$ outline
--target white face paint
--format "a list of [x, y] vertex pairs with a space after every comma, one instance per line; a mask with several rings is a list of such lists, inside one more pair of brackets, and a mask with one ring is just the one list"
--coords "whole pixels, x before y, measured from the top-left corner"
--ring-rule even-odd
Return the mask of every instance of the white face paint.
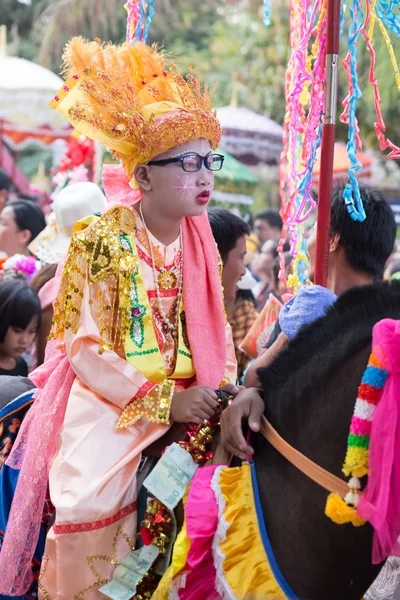
[[196, 182], [192, 176], [188, 175], [177, 174], [176, 177], [177, 185], [173, 186], [176, 190], [181, 200], [183, 200], [186, 195], [191, 195], [197, 188]]

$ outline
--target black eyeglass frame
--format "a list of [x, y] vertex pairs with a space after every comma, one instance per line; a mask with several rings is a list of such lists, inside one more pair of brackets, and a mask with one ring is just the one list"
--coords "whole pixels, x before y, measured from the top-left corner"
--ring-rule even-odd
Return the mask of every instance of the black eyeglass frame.
[[[201, 168], [203, 164], [209, 171], [215, 172], [221, 170], [224, 162], [225, 156], [221, 154], [213, 153], [211, 152], [204, 157], [194, 152], [190, 152], [178, 157], [159, 160], [153, 160], [146, 163], [150, 166], [164, 166], [175, 163], [181, 163], [182, 169], [186, 172], [198, 172]], [[198, 158], [197, 169], [195, 170], [189, 170], [189, 171], [184, 168], [184, 159], [191, 156], [195, 156]], [[210, 157], [216, 157], [220, 158], [220, 168], [216, 169], [211, 169], [208, 162]]]

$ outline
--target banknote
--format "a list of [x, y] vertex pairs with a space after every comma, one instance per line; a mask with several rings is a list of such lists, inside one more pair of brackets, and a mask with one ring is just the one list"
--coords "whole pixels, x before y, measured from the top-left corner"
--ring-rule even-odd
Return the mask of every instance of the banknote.
[[183, 449], [177, 444], [173, 443], [166, 451], [158, 462], [156, 466], [142, 484], [148, 489], [148, 491], [152, 494], [166, 506], [171, 510], [176, 507], [183, 496], [189, 483], [193, 477], [198, 467], [188, 452]]
[[122, 585], [115, 581], [111, 581], [111, 582], [104, 585], [98, 591], [105, 595], [108, 598], [112, 600], [131, 600], [131, 599], [135, 593], [128, 589]]
[[138, 550], [129, 553], [115, 570], [111, 582], [99, 588], [99, 591], [113, 600], [129, 600], [135, 595], [137, 586], [143, 577], [148, 571], [159, 554], [157, 547], [153, 545], [145, 546]]
[[[152, 565], [159, 553], [158, 548], [154, 545], [150, 544], [152, 545], [144, 546], [138, 550], [129, 553], [124, 559], [121, 563], [121, 567], [128, 569], [132, 573], [137, 573], [142, 577], [144, 573], [146, 573]], [[114, 574], [114, 579], [118, 580]]]

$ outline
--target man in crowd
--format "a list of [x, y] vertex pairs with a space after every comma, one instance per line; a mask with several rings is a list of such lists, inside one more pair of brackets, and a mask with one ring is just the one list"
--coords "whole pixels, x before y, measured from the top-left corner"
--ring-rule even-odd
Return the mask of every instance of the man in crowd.
[[[367, 218], [362, 223], [351, 220], [343, 200], [343, 186], [338, 186], [333, 189], [328, 261], [328, 289], [337, 296], [356, 286], [368, 285], [382, 278], [386, 262], [393, 249], [396, 233], [396, 226], [393, 213], [383, 194], [370, 188], [360, 186], [360, 191]], [[223, 442], [229, 451], [242, 458], [252, 451], [244, 440], [241, 428], [242, 419], [248, 419], [250, 428], [254, 431], [259, 431], [260, 419], [264, 409], [264, 404], [258, 392], [258, 382], [255, 369], [269, 364], [274, 357], [286, 344], [288, 340], [278, 322], [267, 346], [268, 350], [258, 357], [246, 374], [245, 384], [248, 389], [238, 396], [233, 404], [225, 411], [221, 424]], [[310, 279], [314, 276], [316, 228], [315, 226], [307, 244], [310, 261]], [[305, 313], [309, 312], [305, 306]]]
[[[251, 270], [255, 277], [259, 278], [259, 282], [253, 291], [255, 295], [257, 303], [257, 309], [261, 311], [268, 299], [271, 293], [275, 293], [275, 284], [273, 270], [275, 260], [279, 256], [278, 249], [279, 241], [276, 239], [270, 239], [263, 244], [259, 253], [254, 258], [251, 263]], [[289, 251], [290, 247], [288, 242], [285, 242], [283, 249], [284, 252]]]
[[238, 363], [238, 375], [241, 376], [249, 359], [238, 347], [258, 316], [254, 303], [249, 298], [238, 295], [238, 282], [246, 273], [244, 262], [246, 254], [246, 238], [250, 232], [250, 227], [246, 222], [228, 210], [221, 208], [209, 208], [208, 215], [213, 235], [223, 262], [222, 278], [225, 307], [228, 321], [231, 325], [236, 356]]
[[267, 240], [279, 240], [281, 237], [281, 232], [283, 223], [278, 211], [273, 209], [268, 209], [261, 212], [255, 217], [254, 226], [254, 230], [260, 242], [261, 247]]

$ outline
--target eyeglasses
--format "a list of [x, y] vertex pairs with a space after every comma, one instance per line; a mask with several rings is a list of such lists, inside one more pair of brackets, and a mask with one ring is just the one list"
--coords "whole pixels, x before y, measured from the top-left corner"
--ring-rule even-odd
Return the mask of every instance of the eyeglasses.
[[200, 170], [203, 163], [206, 168], [211, 171], [218, 171], [222, 169], [224, 159], [224, 155], [211, 153], [204, 157], [203, 157], [196, 153], [192, 152], [175, 158], [171, 158], [160, 160], [150, 161], [147, 165], [164, 166], [174, 163], [180, 163], [182, 168], [186, 172], [196, 172]]

